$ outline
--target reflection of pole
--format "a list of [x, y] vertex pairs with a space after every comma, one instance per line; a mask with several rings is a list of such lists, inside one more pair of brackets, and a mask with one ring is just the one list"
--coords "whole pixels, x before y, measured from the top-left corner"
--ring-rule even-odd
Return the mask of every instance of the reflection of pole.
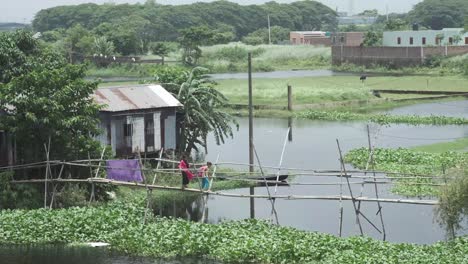
[[[253, 140], [253, 113], [252, 90], [252, 57], [251, 53], [248, 53], [248, 79], [249, 101], [249, 166], [249, 171], [252, 173], [254, 170], [254, 166], [253, 168], [254, 163]], [[252, 196], [250, 199], [250, 216], [252, 219], [255, 218], [255, 212], [254, 199]], [[250, 187], [250, 195], [254, 195], [254, 187]]]
[[291, 85], [289, 85], [287, 86], [288, 100], [288, 111], [292, 111], [292, 89]]
[[288, 134], [288, 141], [291, 142], [293, 141], [292, 128], [293, 123], [292, 118], [293, 117], [289, 117], [288, 120], [289, 133]]

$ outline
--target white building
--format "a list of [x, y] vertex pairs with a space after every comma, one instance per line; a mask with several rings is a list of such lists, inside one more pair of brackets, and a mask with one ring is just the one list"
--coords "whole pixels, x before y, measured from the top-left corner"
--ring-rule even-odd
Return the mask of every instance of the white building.
[[111, 146], [114, 153], [118, 156], [132, 155], [139, 152], [144, 153], [154, 153], [158, 151], [162, 148], [167, 149], [175, 149], [177, 141], [176, 120], [176, 109], [183, 105], [160, 85], [149, 84], [147, 85], [133, 85], [101, 88], [95, 91], [94, 96], [95, 101], [104, 107], [100, 112], [101, 128], [103, 133], [99, 135], [98, 139], [102, 144]]
[[418, 46], [439, 46], [452, 45], [457, 46], [468, 45], [468, 32], [463, 33], [463, 28], [445, 28], [441, 30], [432, 30], [410, 31], [388, 31], [383, 33], [383, 46], [399, 47]]

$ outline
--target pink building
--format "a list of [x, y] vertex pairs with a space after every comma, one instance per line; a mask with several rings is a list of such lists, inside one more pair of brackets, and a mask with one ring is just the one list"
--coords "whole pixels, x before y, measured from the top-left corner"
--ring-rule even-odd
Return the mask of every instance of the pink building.
[[331, 46], [331, 39], [327, 32], [319, 31], [292, 31], [294, 32], [290, 32], [290, 43], [293, 45], [312, 45], [327, 46]]

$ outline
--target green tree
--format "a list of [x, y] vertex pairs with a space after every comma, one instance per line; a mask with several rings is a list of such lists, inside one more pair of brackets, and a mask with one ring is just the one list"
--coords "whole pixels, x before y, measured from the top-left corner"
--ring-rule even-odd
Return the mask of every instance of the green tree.
[[462, 36], [458, 34], [459, 35], [455, 35], [453, 38], [453, 44], [457, 44], [456, 45], [460, 43], [462, 40]]
[[[112, 31], [120, 31], [120, 33], [108, 32], [107, 36], [109, 40], [113, 41], [117, 51], [123, 54], [130, 52], [128, 48], [136, 45], [132, 42], [136, 39], [138, 52], [144, 52], [148, 43], [158, 41], [174, 41], [180, 36], [178, 31], [191, 27], [207, 27], [215, 32], [217, 43], [224, 42], [232, 36], [238, 40], [250, 33], [267, 26], [267, 16], [270, 16], [271, 24], [292, 30], [335, 30], [337, 25], [336, 13], [328, 7], [316, 1], [299, 1], [289, 4], [281, 4], [270, 2], [259, 5], [241, 5], [227, 1], [215, 1], [208, 3], [196, 3], [188, 5], [164, 5], [158, 4], [153, 1], [146, 1], [146, 4], [119, 4], [84, 4], [72, 6], [62, 6], [42, 10], [37, 13], [33, 22], [33, 29], [42, 32], [62, 28], [67, 29], [75, 25], [80, 24], [88, 30], [93, 31], [104, 23], [110, 23]], [[129, 47], [125, 46], [123, 42], [129, 42]], [[120, 36], [124, 37], [119, 44]]]
[[171, 50], [170, 49], [169, 45], [163, 42], [155, 42], [157, 43], [153, 43], [150, 48], [152, 53], [152, 54], [157, 55], [163, 58], [167, 56]]
[[204, 76], [205, 69], [196, 67], [191, 71], [186, 81], [180, 85], [177, 98], [184, 106], [181, 112], [183, 118], [179, 120], [181, 129], [181, 136], [179, 146], [179, 150], [188, 153], [200, 146], [205, 147], [208, 133], [213, 132], [217, 144], [224, 143], [224, 138], [233, 136], [233, 132], [231, 126], [232, 123], [237, 124], [234, 118], [220, 109], [226, 106], [228, 101], [224, 95], [214, 88], [214, 84]]
[[[261, 38], [261, 43], [257, 43], [260, 44], [268, 44], [269, 42], [269, 35], [268, 28], [261, 28], [249, 34], [245, 37], [243, 38], [243, 42], [247, 44], [249, 44], [253, 42], [251, 41], [256, 41]], [[289, 40], [289, 35], [290, 31], [289, 29], [278, 26], [275, 26], [271, 27], [271, 43], [273, 44], [277, 44]]]
[[70, 28], [65, 32], [64, 47], [65, 53], [68, 58], [70, 63], [74, 63], [74, 58], [78, 57], [82, 57], [85, 55], [90, 55], [92, 52], [94, 38], [91, 33], [79, 24]]
[[378, 11], [377, 9], [374, 9], [370, 10], [365, 10], [362, 12], [357, 15], [359, 16], [373, 17], [377, 17], [378, 15]]
[[184, 64], [191, 65], [197, 65], [198, 61], [202, 54], [200, 47], [201, 45], [208, 44], [213, 35], [213, 33], [209, 28], [205, 27], [191, 27], [180, 31], [181, 36], [178, 41], [183, 50], [182, 60]]
[[412, 11], [408, 14], [413, 22], [418, 22], [424, 26], [435, 30], [439, 30], [443, 28], [448, 28], [463, 27], [464, 18], [468, 12], [468, 1], [464, 0], [424, 0], [424, 1], [416, 5]]
[[380, 44], [382, 40], [382, 34], [375, 31], [367, 31], [364, 36], [364, 40], [363, 42], [364, 46], [376, 46]]
[[114, 45], [110, 40], [109, 42], [105, 36], [101, 37], [97, 37], [94, 39], [93, 52], [98, 55], [109, 56], [114, 54], [115, 53], [115, 49]]
[[[31, 162], [45, 159], [44, 145], [50, 137], [52, 150], [51, 159], [69, 160], [83, 158], [89, 153], [99, 155], [99, 144], [91, 136], [98, 134], [98, 113], [99, 107], [90, 96], [97, 87], [97, 83], [84, 81], [85, 69], [84, 65], [71, 65], [59, 54], [41, 45], [33, 38], [31, 33], [23, 31], [13, 33], [0, 33], [0, 61], [1, 65], [0, 102], [1, 109], [5, 114], [0, 116], [0, 125], [3, 130], [13, 133], [16, 142], [17, 160], [23, 162]], [[2, 58], [5, 54], [14, 55], [5, 60]]]
[[403, 30], [407, 27], [407, 23], [404, 20], [397, 18], [393, 19], [389, 19], [389, 20], [385, 22], [385, 26], [384, 29], [388, 31], [394, 31]]

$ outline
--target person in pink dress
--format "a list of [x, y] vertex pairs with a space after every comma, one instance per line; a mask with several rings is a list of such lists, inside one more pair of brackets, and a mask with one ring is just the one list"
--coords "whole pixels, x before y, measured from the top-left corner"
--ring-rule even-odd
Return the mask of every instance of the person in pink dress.
[[190, 170], [190, 165], [188, 161], [187, 160], [187, 156], [184, 154], [183, 154], [180, 161], [178, 166], [181, 172], [182, 176], [182, 189], [187, 188], [190, 181], [191, 180], [192, 180], [194, 176], [192, 172]]
[[203, 166], [201, 166], [198, 170], [198, 177], [201, 177], [202, 179], [202, 189], [205, 190], [209, 189], [209, 177], [208, 172], [212, 164], [211, 162], [207, 162], [207, 164]]

